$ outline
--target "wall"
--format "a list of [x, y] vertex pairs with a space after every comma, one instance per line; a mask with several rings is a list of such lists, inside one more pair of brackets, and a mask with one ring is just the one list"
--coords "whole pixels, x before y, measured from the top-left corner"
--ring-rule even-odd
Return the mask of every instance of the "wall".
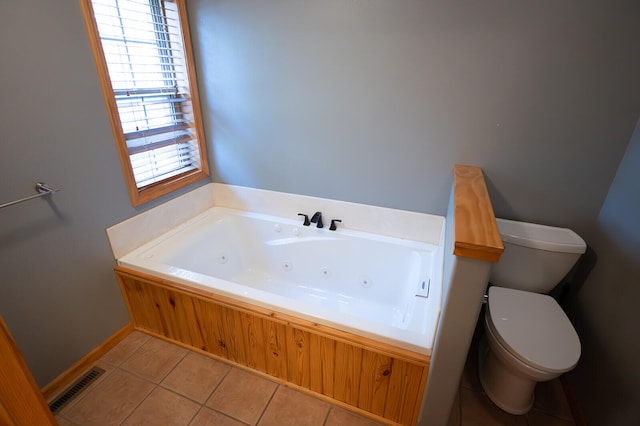
[[625, 425], [636, 424], [640, 418], [640, 369], [637, 364], [640, 351], [640, 334], [637, 329], [640, 317], [637, 306], [640, 296], [640, 120], [636, 129], [600, 212], [594, 230], [589, 237], [592, 250], [591, 259], [595, 264], [585, 282], [570, 293], [570, 315], [581, 338], [583, 353], [579, 364], [570, 376], [581, 405], [590, 424]]
[[[582, 235], [598, 254], [599, 262], [594, 274], [577, 295], [573, 317], [584, 344], [583, 358], [573, 377], [583, 407], [594, 424], [609, 424], [609, 417], [621, 423], [634, 417], [633, 404], [638, 405], [638, 342], [622, 324], [638, 323], [632, 301], [637, 299], [638, 255], [629, 256], [631, 240], [623, 251], [620, 245], [625, 232], [614, 227], [622, 222], [628, 228], [638, 216], [637, 194], [627, 168], [624, 183], [616, 183], [602, 207], [640, 113], [640, 56], [638, 52], [640, 5], [636, 0], [514, 2], [495, 0], [481, 2], [358, 0], [189, 0], [189, 10], [207, 133], [214, 142], [211, 153], [215, 181], [445, 215], [454, 163], [483, 166], [497, 216], [570, 227]], [[609, 201], [620, 190], [626, 194], [623, 200]], [[613, 240], [604, 237], [613, 226]], [[630, 217], [624, 213], [631, 197]]]
[[358, 0], [268, 0], [189, 0], [189, 9], [208, 133], [215, 142], [212, 153], [216, 181], [445, 215], [453, 164], [458, 163], [483, 166], [498, 215], [572, 227], [583, 234], [596, 217], [631, 134], [640, 105], [640, 57], [637, 53], [639, 6], [637, 1], [517, 2], [494, 0], [481, 2]]
[[[637, 1], [539, 2], [478, 2], [359, 0], [188, 0], [215, 181], [445, 215], [453, 163], [468, 163], [484, 167], [498, 215], [570, 226], [587, 237], [591, 230], [632, 132], [640, 109], [639, 5]], [[3, 5], [0, 15], [0, 109], [0, 203], [30, 194], [35, 180], [44, 180], [62, 189], [52, 204], [40, 199], [0, 211], [0, 309], [41, 386], [46, 383], [123, 325], [128, 319], [111, 271], [113, 264], [103, 229], [135, 214], [127, 196], [78, 1], [12, 0]]]
[[34, 200], [0, 210], [0, 311], [40, 386], [45, 385], [129, 321], [116, 280], [111, 270], [114, 264], [104, 229], [135, 214], [128, 197], [82, 16], [79, 1], [14, 0], [3, 3], [0, 15], [0, 112], [0, 204], [36, 193], [33, 184], [40, 179], [61, 190], [50, 202], [44, 199]]
[[431, 363], [422, 403], [418, 426], [434, 426], [451, 424], [449, 420], [456, 395], [459, 391], [460, 381], [481, 307], [480, 301], [484, 293], [492, 264], [490, 262], [453, 254], [454, 245], [456, 241], [455, 228], [454, 200], [455, 186], [452, 187], [447, 210], [444, 248], [442, 305]]

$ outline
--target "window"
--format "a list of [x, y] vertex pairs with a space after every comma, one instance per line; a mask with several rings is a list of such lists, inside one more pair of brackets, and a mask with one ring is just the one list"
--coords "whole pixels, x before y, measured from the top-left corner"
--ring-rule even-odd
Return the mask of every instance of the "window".
[[184, 0], [82, 0], [85, 18], [126, 180], [133, 206], [139, 205], [208, 176], [208, 170], [194, 69]]

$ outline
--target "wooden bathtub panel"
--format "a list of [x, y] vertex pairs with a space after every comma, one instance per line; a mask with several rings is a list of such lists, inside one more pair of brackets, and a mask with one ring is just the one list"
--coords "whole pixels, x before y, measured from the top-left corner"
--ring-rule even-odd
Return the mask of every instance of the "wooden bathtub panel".
[[334, 379], [334, 398], [340, 401], [345, 402], [351, 405], [358, 406], [360, 378], [362, 366], [363, 351], [362, 349], [343, 342], [336, 342], [335, 352]]
[[201, 333], [203, 344], [202, 349], [217, 356], [228, 359], [228, 352], [226, 348], [226, 334], [224, 328], [223, 316], [220, 307], [213, 303], [198, 298], [193, 299], [194, 310]]
[[243, 337], [246, 332], [243, 328], [241, 315], [242, 313], [234, 309], [223, 307], [221, 307], [222, 315], [224, 323], [223, 328], [226, 332], [226, 341], [227, 355], [228, 359], [243, 365], [247, 365], [247, 360]]
[[286, 331], [287, 341], [286, 339], [287, 353], [287, 376], [286, 380], [299, 386], [310, 388], [310, 334], [291, 326], [287, 326]]
[[419, 392], [423, 371], [423, 369], [409, 363], [394, 359], [392, 365], [384, 417], [395, 421], [402, 424], [411, 424], [414, 415], [414, 411], [419, 407], [420, 400], [417, 400], [412, 396]]
[[287, 376], [286, 353], [286, 329], [285, 325], [267, 319], [263, 319], [264, 338], [266, 349], [266, 369], [267, 374], [286, 380]]
[[328, 338], [311, 333], [309, 342], [310, 362], [310, 389], [314, 391], [330, 397], [334, 397], [334, 380], [335, 372], [334, 368], [335, 364], [335, 348], [336, 342], [334, 339]]
[[176, 292], [158, 288], [155, 297], [156, 303], [160, 305], [158, 309], [160, 313], [171, 311], [172, 315], [162, 315], [163, 325], [167, 331], [167, 336], [179, 341], [184, 342], [196, 347], [200, 341], [199, 333], [197, 324], [193, 323], [196, 318], [194, 314], [192, 298]]
[[243, 342], [246, 353], [246, 361], [245, 365], [267, 374], [267, 363], [266, 358], [267, 352], [267, 348], [265, 344], [265, 337], [263, 327], [263, 322], [260, 318], [248, 313], [242, 313], [241, 316]]
[[132, 322], [138, 327], [160, 334], [164, 335], [165, 331], [162, 326], [161, 313], [156, 308], [154, 300], [154, 288], [132, 278], [124, 276], [119, 276], [119, 280], [125, 297], [125, 301], [129, 309]]
[[337, 331], [332, 335], [327, 335], [322, 326], [289, 317], [285, 320], [277, 313], [258, 308], [252, 310], [249, 305], [233, 305], [222, 298], [218, 301], [215, 295], [208, 296], [159, 279], [155, 280], [146, 274], [137, 279], [137, 273], [119, 267], [116, 271], [135, 328], [143, 329], [265, 373], [277, 378], [403, 425], [415, 424], [428, 371], [428, 356], [417, 362], [415, 352], [406, 358], [398, 354], [403, 352], [394, 347]]
[[387, 356], [367, 350], [363, 351], [362, 368], [360, 380], [360, 387], [358, 401], [358, 407], [381, 416], [384, 415], [385, 405], [391, 372], [392, 357]]

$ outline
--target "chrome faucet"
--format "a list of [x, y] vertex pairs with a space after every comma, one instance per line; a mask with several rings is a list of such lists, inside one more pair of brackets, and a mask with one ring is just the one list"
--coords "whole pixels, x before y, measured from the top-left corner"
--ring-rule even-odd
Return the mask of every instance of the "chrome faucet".
[[311, 223], [317, 223], [317, 228], [323, 228], [324, 226], [322, 219], [322, 215], [321, 212], [318, 211], [317, 213], [316, 211], [310, 220]]

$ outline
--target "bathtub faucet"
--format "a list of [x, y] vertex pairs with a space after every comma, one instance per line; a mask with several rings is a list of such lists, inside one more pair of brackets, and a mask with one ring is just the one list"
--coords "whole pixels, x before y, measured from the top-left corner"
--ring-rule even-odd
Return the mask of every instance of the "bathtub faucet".
[[309, 226], [310, 224], [309, 218], [308, 215], [302, 213], [298, 213], [298, 216], [303, 216], [304, 218], [303, 226]]
[[310, 221], [312, 223], [317, 223], [317, 228], [323, 228], [324, 226], [322, 219], [322, 215], [321, 212], [317, 211], [319, 212], [315, 212]]

